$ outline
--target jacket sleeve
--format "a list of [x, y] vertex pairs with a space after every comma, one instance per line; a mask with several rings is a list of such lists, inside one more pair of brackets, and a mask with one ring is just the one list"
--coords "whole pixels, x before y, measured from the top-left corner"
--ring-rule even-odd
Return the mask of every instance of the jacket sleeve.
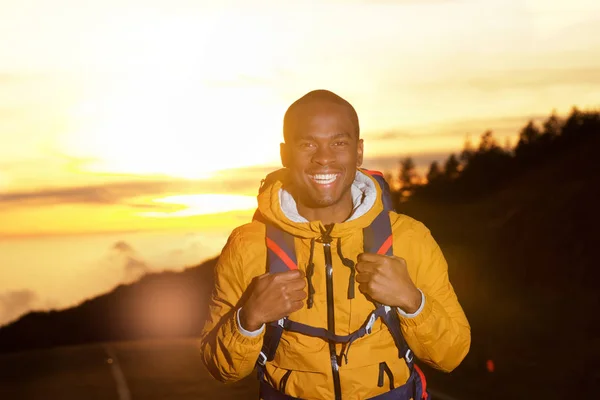
[[411, 318], [400, 316], [402, 332], [408, 344], [416, 356], [424, 362], [437, 369], [447, 372], [454, 370], [462, 361], [469, 351], [471, 340], [470, 326], [449, 280], [447, 263], [440, 248], [427, 228], [418, 222], [419, 227], [415, 231], [415, 252], [413, 260], [417, 265], [413, 279], [416, 286], [423, 292], [425, 300], [422, 310], [419, 314]]
[[223, 382], [234, 382], [243, 378], [252, 373], [262, 345], [264, 334], [264, 328], [260, 334], [253, 336], [247, 336], [241, 332], [238, 325], [237, 310], [240, 306], [242, 297], [250, 282], [245, 276], [244, 268], [252, 255], [248, 248], [248, 242], [243, 249], [244, 242], [243, 237], [239, 230], [234, 230], [223, 250], [215, 268], [215, 282], [209, 303], [209, 313], [201, 334], [200, 344], [203, 360], [210, 374], [216, 379]]

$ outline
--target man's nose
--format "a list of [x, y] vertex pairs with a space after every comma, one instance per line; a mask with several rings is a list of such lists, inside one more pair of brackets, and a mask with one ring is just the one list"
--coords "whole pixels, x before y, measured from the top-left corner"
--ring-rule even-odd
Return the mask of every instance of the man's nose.
[[319, 146], [313, 155], [312, 160], [313, 162], [323, 166], [330, 164], [335, 161], [335, 155], [329, 146]]

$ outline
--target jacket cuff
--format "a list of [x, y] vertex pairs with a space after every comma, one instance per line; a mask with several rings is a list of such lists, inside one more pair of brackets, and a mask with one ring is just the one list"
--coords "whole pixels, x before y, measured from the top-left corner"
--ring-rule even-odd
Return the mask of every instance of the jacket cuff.
[[426, 301], [424, 299], [426, 295], [422, 294], [423, 300], [420, 310], [414, 313], [412, 317], [402, 315], [399, 311], [401, 325], [403, 325], [406, 327], [414, 327], [418, 326], [428, 319], [432, 313], [434, 306], [434, 302], [431, 298]]
[[406, 318], [414, 318], [419, 315], [422, 311], [425, 305], [425, 296], [423, 292], [419, 289], [418, 289], [421, 294], [421, 302], [419, 308], [413, 313], [407, 313], [400, 308], [401, 307], [396, 307], [396, 309], [399, 315]]
[[236, 325], [239, 333], [240, 333], [245, 336], [250, 337], [256, 337], [262, 334], [265, 328], [265, 324], [264, 324], [257, 330], [253, 331], [249, 331], [243, 328], [240, 321], [240, 317], [239, 315], [241, 310], [241, 306], [236, 312]]

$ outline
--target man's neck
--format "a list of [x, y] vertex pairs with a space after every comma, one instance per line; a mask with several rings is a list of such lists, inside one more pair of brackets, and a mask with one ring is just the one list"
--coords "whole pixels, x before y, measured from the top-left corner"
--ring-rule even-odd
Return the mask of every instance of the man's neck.
[[297, 201], [297, 205], [298, 213], [309, 221], [321, 221], [325, 226], [334, 223], [341, 223], [347, 220], [352, 214], [354, 207], [351, 193], [349, 190], [339, 202], [328, 207], [316, 208], [308, 207], [304, 205], [299, 201]]

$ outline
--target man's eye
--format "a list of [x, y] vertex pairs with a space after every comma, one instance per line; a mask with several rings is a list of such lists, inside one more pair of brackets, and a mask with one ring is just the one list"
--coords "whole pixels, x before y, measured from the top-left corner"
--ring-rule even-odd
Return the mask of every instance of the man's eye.
[[337, 146], [344, 146], [348, 144], [348, 142], [346, 141], [337, 141], [339, 142], [335, 142], [334, 145]]
[[300, 144], [300, 147], [305, 148], [310, 148], [314, 147], [314, 144], [309, 142], [305, 142]]

